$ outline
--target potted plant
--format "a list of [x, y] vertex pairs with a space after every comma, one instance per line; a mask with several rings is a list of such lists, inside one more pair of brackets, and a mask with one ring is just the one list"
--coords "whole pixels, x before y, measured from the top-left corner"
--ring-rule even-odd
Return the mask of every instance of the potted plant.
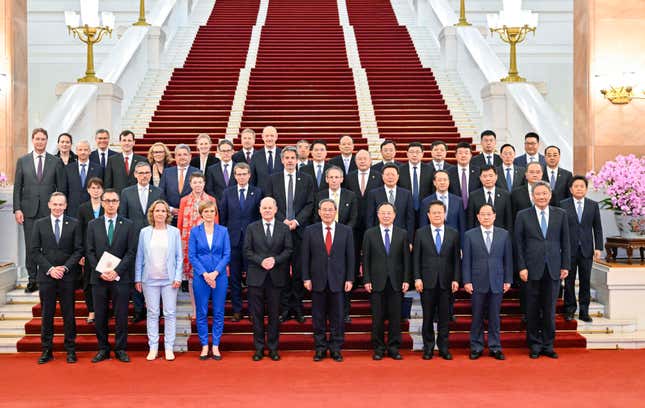
[[603, 189], [608, 196], [601, 203], [603, 207], [612, 210], [616, 216], [616, 220], [621, 236], [625, 238], [645, 238], [645, 157], [639, 157], [631, 154], [626, 156], [618, 155], [615, 160], [606, 162], [597, 174], [593, 171], [588, 173], [587, 177], [591, 180], [593, 187], [597, 190]]

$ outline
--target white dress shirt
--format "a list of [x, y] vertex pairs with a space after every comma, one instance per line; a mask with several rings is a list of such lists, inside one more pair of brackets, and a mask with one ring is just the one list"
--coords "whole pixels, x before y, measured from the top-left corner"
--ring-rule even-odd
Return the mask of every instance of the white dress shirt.
[[[469, 191], [468, 188], [468, 184], [470, 180], [470, 172], [469, 165], [465, 166], [458, 165], [458, 178], [460, 185], [460, 189], [463, 190]], [[461, 185], [462, 180], [462, 176], [464, 169], [466, 173], [466, 186]]]
[[432, 236], [432, 241], [435, 242], [436, 238], [437, 229], [439, 229], [439, 233], [441, 240], [443, 246], [445, 229], [445, 224], [441, 224], [443, 225], [437, 227], [432, 224], [430, 224]]
[[381, 236], [384, 244], [385, 246], [385, 229], [388, 229], [388, 231], [390, 239], [390, 245], [391, 245], [393, 237], [393, 235], [394, 225], [387, 226], [387, 227], [382, 224], [379, 223], [380, 230], [381, 232]]
[[297, 179], [297, 173], [294, 171], [293, 173], [289, 173], [288, 174], [286, 170], [283, 172], [284, 177], [285, 199], [289, 198], [288, 197], [289, 174], [293, 175], [292, 176], [293, 182], [293, 188], [294, 202], [295, 200], [296, 189]]
[[327, 233], [327, 229], [328, 227], [331, 228], [332, 244], [335, 236], [335, 234], [336, 222], [332, 222], [332, 224], [331, 225], [327, 225], [323, 222], [322, 221], [322, 226], [323, 242], [325, 242]]
[[43, 152], [42, 154], [35, 153], [37, 152], [33, 150], [32, 155], [33, 153], [34, 167], [36, 171], [36, 175], [38, 172], [38, 157], [41, 156], [42, 156], [42, 170], [44, 174], [46, 156], [47, 152]]
[[262, 228], [264, 232], [264, 233], [266, 237], [266, 231], [267, 223], [269, 224], [269, 228], [271, 235], [272, 238], [274, 234], [275, 218], [270, 221], [265, 221], [267, 220], [262, 219]]
[[484, 200], [486, 204], [488, 202], [489, 192], [492, 194], [490, 194], [493, 205], [495, 204], [495, 187], [494, 185], [491, 189], [483, 188], [484, 194]]
[[544, 211], [547, 225], [548, 227], [549, 221], [549, 207], [547, 204], [547, 207], [543, 210], [540, 209], [536, 206], [533, 207], [535, 208], [538, 220], [538, 224], [540, 225], [541, 221], [541, 217], [542, 211]]
[[267, 162], [267, 166], [269, 163], [269, 152], [272, 152], [272, 155], [274, 164], [274, 168], [275, 168], [276, 160], [278, 160], [280, 159], [276, 157], [276, 148], [275, 145], [272, 149], [264, 148], [265, 152], [265, 158]]
[[395, 186], [392, 188], [390, 188], [386, 186], [384, 186], [385, 191], [386, 195], [386, 199], [389, 203], [390, 195], [390, 191], [394, 192], [393, 193], [394, 202], [396, 202], [396, 197], [397, 187]]
[[52, 228], [52, 233], [53, 231], [55, 235], [55, 226], [57, 218], [58, 220], [59, 220], [59, 223], [60, 233], [62, 237], [63, 221], [64, 215], [62, 215], [59, 217], [58, 218], [54, 217], [53, 215], [50, 215], [50, 219]]

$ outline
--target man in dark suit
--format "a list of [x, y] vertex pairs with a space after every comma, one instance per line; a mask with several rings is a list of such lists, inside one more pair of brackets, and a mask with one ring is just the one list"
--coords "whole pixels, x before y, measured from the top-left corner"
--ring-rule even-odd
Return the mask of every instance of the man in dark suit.
[[532, 162], [539, 162], [543, 167], [546, 166], [545, 158], [539, 151], [539, 145], [540, 139], [538, 134], [534, 132], [530, 132], [525, 135], [524, 140], [524, 145], [526, 153], [519, 156], [514, 159], [514, 164], [523, 167], [528, 168], [528, 164]]
[[197, 156], [193, 157], [190, 162], [190, 166], [197, 168], [205, 175], [207, 168], [217, 163], [219, 160], [215, 155], [211, 153], [212, 141], [211, 137], [207, 133], [202, 133], [197, 136], [196, 143], [198, 152]]
[[330, 165], [326, 163], [327, 147], [325, 140], [315, 140], [311, 146], [312, 161], [308, 165], [301, 167], [298, 171], [309, 175], [314, 180], [315, 192], [327, 189], [328, 187], [325, 177], [325, 173]]
[[[247, 280], [250, 315], [252, 316], [255, 352], [252, 358], [256, 362], [263, 358], [265, 348], [269, 348], [269, 357], [274, 361], [281, 359], [278, 353], [279, 329], [279, 313], [281, 290], [289, 280], [289, 269], [293, 248], [290, 231], [287, 225], [276, 220], [277, 207], [275, 199], [271, 197], [264, 197], [260, 203], [260, 212], [262, 219], [254, 222], [249, 225], [244, 238], [244, 253], [248, 263]], [[264, 313], [266, 303], [268, 314], [268, 332], [265, 343]], [[238, 180], [238, 185], [243, 184]]]
[[104, 183], [106, 189], [114, 189], [119, 195], [124, 188], [136, 184], [136, 180], [134, 176], [134, 168], [138, 162], [148, 161], [145, 157], [133, 154], [133, 150], [135, 143], [135, 138], [134, 133], [128, 130], [125, 130], [120, 133], [119, 138], [122, 152], [112, 156], [108, 160], [104, 175]]
[[490, 130], [484, 130], [481, 134], [480, 139], [481, 153], [473, 157], [469, 162], [475, 167], [481, 168], [486, 165], [492, 165], [496, 167], [502, 165], [502, 158], [495, 153], [496, 143], [496, 135], [494, 131]]
[[161, 190], [163, 199], [167, 201], [170, 207], [173, 218], [173, 224], [176, 224], [176, 220], [180, 204], [181, 199], [192, 192], [190, 185], [190, 175], [200, 170], [189, 165], [191, 155], [190, 146], [183, 144], [178, 144], [175, 148], [175, 158], [176, 166], [168, 168], [164, 171], [159, 184], [159, 189]]
[[42, 305], [42, 320], [41, 331], [42, 353], [37, 363], [43, 364], [53, 359], [53, 353], [54, 318], [57, 296], [59, 299], [63, 318], [65, 338], [64, 342], [68, 363], [73, 363], [77, 361], [75, 350], [76, 329], [74, 311], [75, 300], [74, 287], [78, 272], [77, 265], [82, 255], [83, 250], [81, 226], [75, 219], [64, 215], [67, 200], [62, 192], [54, 192], [50, 197], [48, 205], [52, 215], [36, 220], [32, 234], [31, 251], [38, 270], [37, 279], [40, 290], [40, 298]]
[[74, 218], [77, 218], [78, 209], [81, 204], [90, 200], [90, 197], [87, 191], [87, 181], [94, 177], [103, 178], [103, 170], [100, 165], [89, 160], [90, 150], [89, 142], [85, 140], [80, 140], [76, 145], [77, 161], [65, 166], [67, 206], [66, 214]]
[[247, 269], [247, 259], [243, 255], [243, 248], [245, 240], [245, 233], [249, 224], [258, 220], [260, 215], [259, 211], [262, 194], [260, 188], [249, 185], [250, 175], [250, 166], [243, 161], [234, 165], [233, 172], [236, 183], [223, 191], [218, 206], [221, 225], [227, 227], [231, 244], [229, 285], [233, 310], [232, 322], [240, 321], [242, 309], [242, 275]]
[[298, 159], [297, 166], [297, 170], [301, 170], [305, 166], [311, 163], [310, 157], [311, 149], [311, 143], [305, 139], [301, 139], [296, 143], [296, 147]]
[[251, 165], [251, 160], [254, 154], [254, 149], [256, 134], [254, 130], [249, 128], [245, 128], [240, 135], [240, 140], [242, 147], [239, 151], [232, 155], [232, 159], [235, 163], [244, 162]]
[[472, 154], [469, 142], [458, 142], [456, 149], [457, 166], [448, 167], [447, 171], [450, 179], [449, 193], [461, 197], [463, 209], [466, 211], [470, 194], [481, 187], [480, 174], [480, 168], [472, 165], [471, 160]]
[[571, 196], [570, 190], [569, 190], [573, 176], [571, 172], [560, 167], [559, 168], [560, 156], [560, 148], [556, 146], [549, 146], [545, 149], [546, 165], [544, 169], [543, 180], [549, 183], [552, 191], [552, 197], [550, 205], [555, 206], [559, 206], [561, 201]]
[[389, 139], [385, 139], [380, 145], [380, 149], [382, 160], [372, 165], [372, 169], [378, 172], [382, 172], [384, 166], [389, 163], [394, 164], [398, 166], [402, 163], [395, 161], [396, 153], [396, 144], [393, 140]]
[[385, 186], [369, 191], [366, 218], [366, 223], [367, 227], [372, 227], [378, 225], [378, 220], [376, 210], [382, 202], [389, 202], [396, 207], [396, 216], [394, 224], [405, 230], [408, 234], [408, 241], [412, 242], [414, 234], [414, 228], [416, 223], [413, 205], [412, 195], [410, 191], [397, 186], [399, 175], [399, 167], [393, 164], [388, 164], [383, 167], [382, 178]]
[[46, 152], [48, 137], [47, 131], [41, 128], [37, 128], [32, 131], [32, 142], [34, 150], [18, 159], [15, 172], [13, 195], [13, 210], [17, 224], [23, 225], [25, 245], [25, 267], [28, 273], [28, 284], [24, 292], [31, 293], [38, 289], [36, 281], [37, 272], [30, 249], [31, 241], [31, 235], [35, 221], [50, 214], [48, 203], [51, 194], [56, 191], [66, 192], [66, 182], [63, 162], [57, 157]]
[[[314, 361], [319, 361], [325, 358], [328, 349], [332, 360], [339, 362], [343, 361], [341, 350], [344, 340], [344, 293], [351, 291], [354, 279], [355, 261], [353, 234], [351, 228], [335, 221], [337, 210], [334, 200], [325, 198], [318, 205], [318, 211], [321, 222], [309, 226], [304, 230], [302, 245], [302, 275], [304, 287], [312, 293], [312, 317], [315, 348]], [[327, 321], [331, 331], [328, 339], [326, 334]]]
[[514, 189], [511, 194], [511, 198], [513, 211], [513, 219], [515, 220], [518, 212], [522, 210], [530, 207], [533, 205], [532, 196], [533, 186], [538, 182], [542, 180], [543, 174], [543, 168], [538, 162], [533, 162], [533, 164], [530, 163], [526, 170], [525, 177], [527, 183]]
[[[411, 277], [411, 261], [407, 231], [398, 227], [393, 224], [396, 214], [396, 209], [392, 204], [385, 202], [378, 207], [377, 212], [379, 224], [367, 230], [363, 240], [363, 261], [364, 285], [366, 290], [370, 295], [370, 300], [373, 318], [372, 323], [372, 333], [371, 337], [374, 349], [373, 360], [381, 360], [386, 350], [391, 358], [398, 360], [402, 359], [399, 350], [401, 342], [401, 318], [402, 296], [409, 288]], [[384, 328], [386, 317], [389, 322], [387, 345], [384, 336]]]
[[226, 139], [222, 139], [218, 144], [218, 150], [221, 158], [214, 164], [209, 167], [206, 172], [206, 192], [213, 197], [219, 202], [222, 198], [222, 191], [229, 187], [235, 185], [236, 181], [233, 172], [234, 162], [232, 161], [233, 149], [233, 143]]
[[502, 160], [502, 164], [497, 167], [498, 178], [497, 182], [497, 186], [510, 192], [511, 192], [516, 188], [526, 183], [525, 174], [526, 168], [514, 164], [515, 150], [511, 144], [504, 144], [501, 148], [500, 152]]
[[302, 281], [300, 244], [305, 227], [311, 223], [314, 204], [314, 181], [306, 174], [296, 172], [297, 154], [295, 147], [290, 146], [284, 148], [281, 152], [281, 162], [285, 171], [272, 174], [267, 183], [266, 195], [272, 197], [276, 200], [278, 209], [276, 219], [288, 226], [291, 232], [294, 249], [292, 260], [292, 276], [284, 288], [281, 301], [282, 309], [280, 320], [286, 321], [294, 316], [299, 323], [304, 323], [305, 319], [302, 310], [302, 301], [304, 294], [304, 289]]
[[354, 154], [354, 144], [353, 139], [349, 136], [345, 135], [340, 138], [339, 143], [339, 149], [341, 154], [330, 159], [329, 162], [330, 165], [334, 165], [342, 169], [345, 177], [351, 172], [357, 170]]
[[450, 295], [458, 290], [461, 273], [459, 232], [445, 225], [445, 205], [440, 201], [435, 201], [429, 205], [428, 216], [431, 225], [418, 229], [416, 233], [412, 258], [413, 271], [416, 289], [421, 295], [421, 301], [423, 312], [422, 335], [424, 344], [423, 351], [423, 360], [432, 359], [435, 342], [435, 336], [433, 324], [436, 305], [438, 304], [438, 333], [436, 341], [439, 350], [439, 354], [443, 359], [452, 360], [448, 342], [450, 317], [449, 313]]
[[478, 219], [477, 214], [481, 206], [486, 203], [492, 205], [495, 209], [496, 216], [495, 219], [495, 226], [502, 228], [512, 233], [513, 224], [511, 195], [506, 191], [496, 187], [497, 175], [495, 167], [487, 165], [480, 170], [480, 180], [483, 187], [471, 193], [467, 210], [467, 217], [468, 229], [473, 228], [478, 225]]
[[599, 260], [603, 246], [603, 234], [600, 213], [598, 203], [585, 197], [587, 192], [588, 182], [584, 176], [577, 175], [572, 178], [570, 185], [571, 197], [561, 201], [560, 207], [566, 212], [569, 226], [571, 255], [571, 267], [565, 282], [564, 305], [567, 320], [573, 320], [576, 309], [575, 282], [577, 273], [579, 282], [579, 319], [586, 322], [593, 322], [589, 314], [591, 269], [594, 260]]
[[435, 141], [431, 144], [431, 154], [432, 160], [430, 164], [434, 171], [443, 170], [447, 170], [453, 166], [445, 161], [447, 155], [448, 145], [443, 141], [439, 140]]
[[262, 132], [262, 138], [264, 143], [264, 147], [254, 152], [251, 161], [252, 176], [251, 183], [259, 187], [265, 193], [268, 189], [268, 185], [269, 177], [274, 173], [278, 173], [282, 172], [284, 168], [280, 159], [281, 149], [275, 146], [278, 138], [278, 133], [275, 127], [271, 126], [266, 126]]
[[419, 227], [423, 227], [429, 225], [429, 220], [427, 215], [430, 203], [438, 200], [444, 203], [446, 207], [446, 224], [450, 227], [458, 231], [460, 235], [460, 242], [463, 242], [463, 234], [467, 228], [466, 213], [463, 208], [461, 198], [458, 196], [449, 193], [449, 187], [450, 183], [448, 173], [446, 170], [441, 170], [434, 173], [434, 179], [435, 193], [427, 197], [422, 201], [419, 212], [418, 223]]
[[412, 192], [413, 204], [415, 212], [415, 220], [418, 215], [419, 208], [422, 200], [433, 192], [432, 173], [430, 166], [422, 163], [423, 153], [423, 145], [419, 142], [413, 142], [408, 145], [407, 155], [408, 159], [408, 163], [404, 164], [399, 167], [400, 175], [398, 182], [399, 186]]
[[[92, 361], [94, 363], [109, 359], [110, 355], [110, 345], [108, 341], [108, 305], [110, 293], [116, 321], [116, 334], [114, 348], [116, 358], [123, 362], [130, 362], [129, 357], [126, 352], [128, 324], [128, 303], [133, 281], [133, 266], [137, 244], [134, 225], [131, 221], [118, 215], [119, 195], [115, 190], [105, 190], [102, 196], [102, 205], [104, 209], [104, 215], [91, 221], [88, 225], [86, 233], [86, 262], [89, 262], [93, 274], [91, 279], [95, 312], [95, 326], [99, 349]], [[116, 267], [97, 270], [98, 263], [106, 252], [121, 260]]]
[[498, 360], [506, 359], [501, 349], [500, 332], [500, 313], [503, 294], [509, 290], [513, 279], [513, 267], [512, 236], [503, 228], [494, 227], [495, 216], [495, 208], [489, 204], [482, 204], [477, 213], [479, 228], [474, 228], [466, 232], [463, 247], [463, 256], [462, 261], [464, 288], [472, 297], [472, 317], [470, 339], [470, 359], [474, 360], [482, 355], [484, 347], [484, 319], [488, 319], [488, 341], [489, 355]]
[[530, 351], [529, 356], [533, 359], [543, 355], [553, 358], [559, 358], [554, 349], [556, 303], [561, 280], [567, 277], [571, 261], [570, 240], [567, 216], [564, 210], [549, 205], [551, 194], [549, 184], [539, 180], [533, 187], [532, 193], [534, 205], [517, 213], [514, 230], [515, 254], [520, 277], [526, 283], [527, 341]]
[[97, 149], [92, 151], [89, 158], [91, 162], [99, 165], [104, 173], [107, 166], [108, 159], [112, 156], [118, 154], [116, 151], [109, 149], [110, 137], [109, 131], [105, 129], [98, 129], [95, 134], [95, 142]]

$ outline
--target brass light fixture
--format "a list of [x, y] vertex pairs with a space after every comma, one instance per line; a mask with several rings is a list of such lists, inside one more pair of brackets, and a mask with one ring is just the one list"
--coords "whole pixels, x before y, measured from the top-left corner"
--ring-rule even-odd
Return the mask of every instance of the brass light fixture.
[[458, 22], [453, 25], [458, 26], [471, 26], [471, 23], [468, 22], [466, 18], [465, 4], [465, 0], [460, 0], [460, 16]]
[[[628, 104], [634, 99], [645, 99], [643, 96], [635, 96], [638, 94], [634, 89], [639, 81], [638, 73], [634, 71], [627, 71], [620, 73], [612, 73], [596, 74], [594, 77], [601, 81], [603, 88], [599, 91], [610, 103], [619, 105]], [[645, 95], [645, 90], [641, 92]]]
[[86, 72], [84, 78], [79, 78], [77, 82], [82, 83], [99, 83], [104, 81], [97, 77], [94, 68], [94, 57], [93, 50], [94, 44], [99, 43], [103, 38], [105, 34], [111, 35], [115, 20], [113, 13], [109, 12], [102, 12], [99, 16], [98, 7], [98, 0], [81, 0], [81, 10], [80, 15], [74, 11], [65, 11], [65, 20], [69, 33], [80, 40], [87, 45], [87, 51]]
[[139, 18], [137, 22], [133, 23], [133, 26], [150, 26], [150, 24], [146, 21], [145, 10], [145, 0], [140, 0], [139, 14]]
[[518, 75], [516, 49], [517, 44], [523, 42], [529, 32], [535, 33], [538, 21], [538, 15], [528, 10], [521, 10], [521, 0], [504, 0], [503, 5], [504, 8], [497, 14], [487, 14], [487, 20], [491, 33], [498, 33], [502, 40], [510, 45], [510, 59], [508, 76], [500, 80], [503, 82], [525, 82], [526, 79]]

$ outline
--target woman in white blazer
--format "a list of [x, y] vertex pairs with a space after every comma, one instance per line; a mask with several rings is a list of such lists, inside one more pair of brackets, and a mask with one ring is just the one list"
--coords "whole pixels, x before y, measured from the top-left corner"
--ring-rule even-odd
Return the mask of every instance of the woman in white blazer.
[[173, 350], [176, 331], [176, 306], [178, 289], [181, 283], [183, 268], [183, 254], [181, 244], [180, 230], [170, 225], [172, 218], [169, 206], [164, 200], [156, 200], [150, 207], [147, 214], [149, 225], [140, 231], [135, 267], [135, 286], [136, 290], [143, 293], [146, 301], [147, 313], [147, 332], [149, 340], [149, 353], [146, 360], [153, 360], [157, 358], [158, 351], [159, 331], [160, 297], [163, 301], [163, 308], [165, 324], [164, 331], [164, 347], [166, 360], [175, 360]]

